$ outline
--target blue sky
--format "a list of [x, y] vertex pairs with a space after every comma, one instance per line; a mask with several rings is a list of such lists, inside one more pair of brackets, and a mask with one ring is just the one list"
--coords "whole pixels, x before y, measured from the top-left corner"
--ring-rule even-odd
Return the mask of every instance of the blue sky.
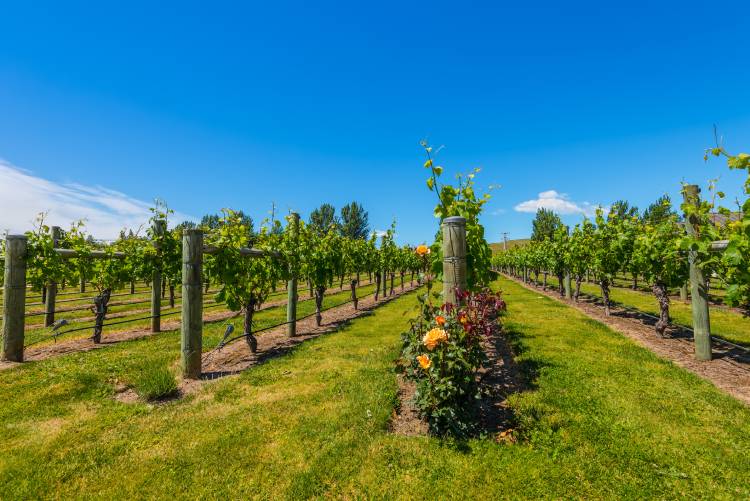
[[431, 214], [435, 196], [426, 190], [420, 138], [445, 147], [438, 160], [450, 174], [482, 166], [478, 185], [500, 184], [483, 218], [490, 241], [497, 241], [504, 230], [513, 238], [528, 236], [533, 215], [516, 210], [542, 205], [567, 209], [566, 222], [580, 221], [578, 210], [624, 198], [642, 207], [666, 191], [676, 197], [682, 180], [699, 183], [718, 176], [729, 194], [737, 194], [741, 178], [718, 161], [703, 163], [703, 149], [712, 144], [712, 126], [717, 123], [730, 151], [750, 150], [750, 47], [746, 27], [750, 6], [747, 2], [624, 2], [538, 2], [524, 6], [493, 2], [395, 2], [349, 3], [301, 2], [130, 3], [117, 5], [14, 1], [3, 6], [0, 55], [0, 227], [20, 230], [36, 210], [51, 209], [51, 218], [90, 217], [93, 231], [107, 233], [112, 225], [135, 224], [150, 200], [160, 196], [182, 215], [197, 216], [226, 207], [242, 209], [261, 220], [274, 201], [280, 209], [307, 212], [324, 201], [340, 206], [354, 199], [366, 205], [374, 228], [385, 228], [395, 216], [401, 242], [429, 241], [437, 226]]

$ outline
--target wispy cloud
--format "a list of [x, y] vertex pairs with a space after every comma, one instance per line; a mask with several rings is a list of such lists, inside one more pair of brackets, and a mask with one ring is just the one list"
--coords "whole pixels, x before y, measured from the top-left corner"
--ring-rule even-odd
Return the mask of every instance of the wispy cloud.
[[[99, 186], [91, 186], [75, 183], [59, 184], [34, 175], [5, 161], [0, 160], [0, 231], [8, 230], [12, 233], [20, 233], [31, 229], [38, 212], [48, 212], [47, 220], [49, 224], [56, 225], [66, 228], [74, 221], [85, 219], [87, 231], [98, 239], [112, 239], [117, 237], [123, 228], [136, 229], [146, 224], [150, 216], [149, 208], [152, 204], [131, 197], [120, 192]], [[194, 218], [176, 212], [172, 217], [175, 222]]]
[[537, 199], [528, 200], [520, 203], [514, 207], [514, 211], [525, 213], [535, 213], [538, 209], [543, 208], [550, 210], [562, 215], [568, 215], [579, 214], [587, 216], [594, 216], [597, 206], [586, 202], [579, 203], [571, 201], [568, 195], [552, 190], [540, 192]]

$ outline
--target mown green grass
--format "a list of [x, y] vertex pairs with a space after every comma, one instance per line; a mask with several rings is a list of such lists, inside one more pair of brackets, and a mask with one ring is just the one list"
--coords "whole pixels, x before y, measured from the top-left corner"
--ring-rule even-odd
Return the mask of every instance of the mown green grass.
[[[0, 409], [0, 478], [4, 498], [285, 498], [330, 497], [416, 499], [579, 498], [660, 498], [687, 497], [737, 499], [750, 497], [750, 410], [697, 377], [661, 359], [578, 312], [509, 281], [500, 280], [510, 306], [506, 324], [531, 389], [511, 399], [519, 420], [521, 442], [510, 446], [477, 439], [458, 444], [423, 437], [409, 438], [388, 434], [388, 422], [398, 391], [392, 363], [398, 354], [399, 336], [416, 304], [413, 294], [400, 298], [333, 334], [309, 341], [288, 354], [243, 373], [205, 386], [197, 395], [161, 406], [118, 403], [112, 398], [116, 381], [146, 362], [170, 367], [178, 358], [178, 336], [172, 332], [102, 350], [28, 365], [2, 373], [0, 391], [4, 404]], [[207, 327], [207, 334], [215, 339], [223, 329], [219, 324]]]
[[[750, 346], [750, 319], [735, 311], [719, 307], [710, 307], [711, 333], [738, 344]], [[627, 307], [637, 309], [655, 315], [659, 313], [658, 303], [654, 295], [646, 292], [636, 291], [627, 288], [613, 287], [610, 294], [611, 300], [622, 304]], [[690, 303], [686, 303], [672, 297], [670, 304], [670, 313], [673, 323], [685, 326], [692, 327], [692, 311]], [[599, 286], [595, 284], [582, 283], [581, 291], [588, 294], [601, 298], [601, 291]], [[558, 282], [556, 278], [549, 276], [548, 281], [549, 286], [556, 287]]]
[[[149, 328], [151, 319], [142, 320], [150, 315], [150, 304], [141, 305], [125, 305], [111, 308], [105, 321], [104, 338], [109, 333], [126, 330]], [[81, 320], [75, 321], [77, 317], [68, 313], [61, 313], [56, 317], [69, 320], [70, 324], [61, 329], [62, 339], [71, 339], [89, 337], [93, 334], [91, 329], [80, 330], [65, 334], [67, 330], [89, 327], [93, 330], [94, 320]], [[35, 345], [37, 346], [56, 342], [51, 336], [52, 330], [39, 325], [25, 331], [25, 346]], [[324, 303], [324, 307], [340, 304], [350, 298], [350, 290], [346, 287], [340, 291], [337, 285], [328, 290]], [[179, 320], [181, 300], [177, 299], [175, 303], [175, 308], [170, 308], [166, 300], [162, 300], [162, 322]], [[226, 309], [221, 303], [215, 303], [214, 298], [216, 290], [204, 295], [204, 310], [206, 314], [215, 313]], [[299, 288], [299, 296], [298, 311], [310, 312], [314, 310], [314, 303], [309, 296], [306, 289]], [[359, 297], [374, 293], [374, 286], [368, 282], [356, 289]], [[286, 298], [286, 291], [278, 291], [269, 296], [267, 302], [275, 302]], [[279, 322], [285, 320], [285, 316], [277, 312], [274, 316]], [[284, 306], [274, 306], [267, 309], [286, 311]], [[260, 328], [266, 327], [272, 323], [262, 323], [264, 316], [260, 316]], [[79, 312], [78, 317], [93, 315], [89, 312]], [[121, 316], [112, 316], [116, 313], [125, 313]], [[107, 326], [110, 322], [118, 322], [114, 325]], [[397, 291], [401, 285], [396, 285]], [[142, 311], [145, 306], [147, 311]]]

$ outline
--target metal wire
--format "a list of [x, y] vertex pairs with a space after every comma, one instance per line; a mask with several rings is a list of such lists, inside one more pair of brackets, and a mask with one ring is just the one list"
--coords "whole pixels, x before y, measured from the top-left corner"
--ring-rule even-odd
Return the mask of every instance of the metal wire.
[[[111, 322], [106, 322], [101, 325], [102, 329], [104, 327], [146, 320], [180, 314], [182, 311], [181, 307], [170, 312], [136, 318], [126, 318], [122, 320]], [[24, 348], [30, 347], [50, 339], [54, 340], [67, 334], [96, 328], [94, 324], [78, 327], [70, 328], [55, 334], [48, 335], [33, 342], [26, 344]], [[353, 302], [353, 299], [349, 299], [343, 302], [331, 305], [320, 310], [321, 313], [340, 306]], [[223, 306], [227, 303], [215, 302], [206, 306], [207, 302], [204, 297], [203, 306], [203, 310]], [[288, 324], [289, 322], [284, 322], [257, 330], [253, 334], [262, 332]], [[231, 339], [220, 346], [224, 346], [236, 340], [248, 336], [244, 334]], [[319, 313], [316, 311], [312, 313], [298, 318], [294, 321], [299, 321], [308, 318]], [[369, 293], [357, 298], [357, 300], [376, 294], [376, 291]], [[301, 300], [298, 302], [306, 302], [314, 299], [314, 297]], [[263, 308], [259, 311], [279, 306], [281, 304]], [[338, 291], [331, 294], [331, 296], [342, 292]], [[60, 310], [59, 312], [68, 312], [71, 310]], [[372, 285], [372, 281], [365, 285]], [[47, 312], [40, 312], [37, 314], [43, 314]], [[137, 303], [126, 303], [129, 304], [139, 304]], [[221, 347], [216, 347], [213, 351]]]
[[[209, 352], [208, 351], [207, 356], [211, 356], [214, 352], [219, 351], [233, 342], [243, 338], [276, 328], [292, 323], [293, 322], [287, 321], [259, 329], [252, 332], [239, 335], [222, 342]], [[348, 299], [346, 301], [329, 306], [318, 311], [317, 310], [307, 315], [298, 317], [293, 321], [296, 322], [306, 319], [329, 310], [335, 308], [354, 302], [354, 299]], [[375, 294], [375, 290], [373, 292], [357, 297], [357, 301]], [[312, 297], [307, 300], [313, 299]]]

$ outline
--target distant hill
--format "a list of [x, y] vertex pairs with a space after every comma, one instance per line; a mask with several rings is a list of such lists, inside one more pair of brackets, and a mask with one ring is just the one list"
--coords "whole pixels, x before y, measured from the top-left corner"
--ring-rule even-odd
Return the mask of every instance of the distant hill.
[[[517, 239], [513, 240], [507, 240], [507, 248], [509, 249], [527, 244], [531, 239]], [[503, 242], [498, 243], [489, 243], [490, 247], [493, 253], [498, 252], [503, 250]]]

